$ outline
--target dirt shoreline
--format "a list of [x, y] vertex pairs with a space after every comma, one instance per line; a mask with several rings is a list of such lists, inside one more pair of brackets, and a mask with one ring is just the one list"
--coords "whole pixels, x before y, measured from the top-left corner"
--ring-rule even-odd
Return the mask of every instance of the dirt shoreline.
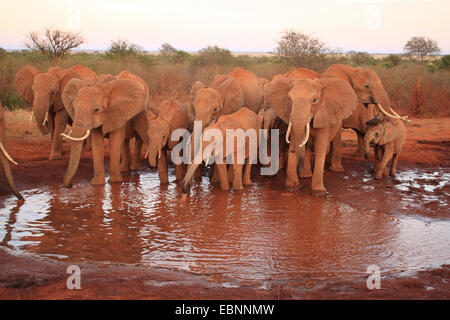
[[[380, 290], [368, 290], [365, 277], [354, 281], [335, 281], [297, 288], [277, 287], [266, 290], [244, 286], [227, 287], [222, 283], [209, 280], [204, 276], [178, 271], [148, 268], [122, 264], [82, 263], [78, 264], [82, 270], [82, 290], [68, 290], [66, 284], [67, 276], [66, 269], [71, 263], [45, 259], [33, 254], [21, 254], [0, 246], [0, 299], [450, 299], [450, 265], [442, 265], [439, 269], [419, 271], [414, 277], [404, 277], [394, 276], [382, 277]], [[5, 144], [9, 152], [20, 165], [12, 169], [19, 190], [37, 187], [42, 184], [57, 184], [61, 182], [70, 152], [69, 143], [64, 143], [64, 159], [56, 161], [47, 160], [50, 141], [48, 137], [10, 137]], [[407, 139], [399, 163], [399, 168], [409, 168], [450, 167], [450, 119], [415, 119], [407, 128]], [[343, 140], [344, 166], [362, 163], [367, 160], [352, 155], [356, 144], [354, 133], [345, 130]], [[82, 179], [90, 179], [92, 173], [91, 152], [83, 152], [75, 184]], [[11, 193], [0, 176], [0, 204]], [[48, 172], [43, 179], [42, 171]]]

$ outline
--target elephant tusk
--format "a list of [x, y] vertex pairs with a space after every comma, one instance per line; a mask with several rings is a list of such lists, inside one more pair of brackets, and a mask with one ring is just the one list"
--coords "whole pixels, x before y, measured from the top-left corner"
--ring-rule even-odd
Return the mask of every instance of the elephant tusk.
[[161, 155], [161, 149], [159, 149], [158, 154], [158, 159], [160, 159]]
[[289, 145], [290, 141], [289, 139], [292, 128], [292, 122], [289, 122], [289, 124], [286, 135], [286, 141]]
[[209, 154], [205, 163], [205, 167], [207, 167], [209, 162], [210, 156]]
[[29, 121], [31, 122], [33, 118], [34, 114], [34, 111], [32, 111]]
[[396, 115], [391, 114], [386, 111], [381, 105], [381, 104], [378, 103], [377, 105], [382, 113], [386, 116], [390, 117], [391, 118], [398, 119], [406, 121], [407, 119], [407, 117], [403, 117]]
[[306, 129], [305, 138], [299, 145], [300, 148], [302, 148], [307, 142], [309, 138], [310, 130], [310, 124], [309, 121], [306, 125]]
[[403, 117], [398, 114], [391, 106], [390, 109], [391, 113], [398, 117], [402, 120], [406, 122], [410, 122], [412, 121], [408, 119], [408, 116], [403, 116]]
[[90, 134], [90, 130], [87, 130], [84, 136], [80, 138], [75, 138], [70, 136], [63, 133], [61, 133], [61, 136], [72, 141], [78, 142], [83, 141], [87, 138], [88, 138], [89, 134]]
[[12, 158], [8, 153], [5, 148], [2, 142], [0, 142], [0, 149], [5, 156], [9, 161], [15, 165], [18, 165], [18, 163], [12, 159]]
[[148, 153], [149, 155], [148, 149], [145, 154], [145, 159], [149, 158], [148, 157]]
[[48, 110], [45, 115], [45, 118], [42, 124], [42, 126], [45, 126], [46, 123], [48, 123]]

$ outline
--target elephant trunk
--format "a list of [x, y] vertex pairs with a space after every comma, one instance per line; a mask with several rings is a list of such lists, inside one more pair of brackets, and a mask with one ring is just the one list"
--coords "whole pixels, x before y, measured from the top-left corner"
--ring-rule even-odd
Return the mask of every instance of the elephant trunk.
[[44, 94], [40, 94], [35, 96], [33, 103], [33, 112], [36, 123], [38, 128], [41, 133], [45, 135], [49, 133], [48, 115], [50, 104], [50, 98], [48, 95]]
[[363, 150], [364, 158], [367, 159], [369, 158], [370, 146], [370, 139], [368, 135], [366, 134], [365, 138], [364, 136]]
[[161, 148], [155, 147], [150, 147], [148, 151], [148, 162], [151, 167], [155, 167], [157, 166], [157, 162], [161, 155]]
[[[68, 167], [64, 177], [63, 182], [64, 186], [68, 188], [72, 187], [72, 180], [78, 168], [82, 150], [83, 140], [81, 141], [71, 141], [71, 152]], [[81, 137], [85, 135], [87, 130], [81, 127], [73, 127], [72, 132], [72, 137]]]
[[6, 177], [8, 184], [10, 188], [19, 200], [23, 200], [23, 198], [18, 191], [15, 185], [10, 167], [9, 163], [7, 158], [3, 152], [0, 152], [0, 162]]
[[185, 194], [189, 194], [192, 184], [194, 174], [200, 164], [191, 163], [189, 166], [184, 178], [182, 182], [182, 193]]

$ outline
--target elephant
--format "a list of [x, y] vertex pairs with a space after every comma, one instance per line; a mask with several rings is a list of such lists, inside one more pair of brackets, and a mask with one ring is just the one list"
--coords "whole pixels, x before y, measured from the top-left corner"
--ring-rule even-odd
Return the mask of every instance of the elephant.
[[70, 124], [67, 112], [62, 101], [61, 95], [68, 82], [73, 78], [82, 79], [87, 79], [88, 83], [93, 83], [91, 80], [96, 76], [94, 72], [87, 68], [80, 65], [74, 66], [74, 69], [62, 69], [59, 67], [52, 67], [46, 72], [42, 72], [33, 66], [27, 65], [22, 68], [18, 71], [14, 80], [14, 86], [17, 92], [27, 101], [32, 104], [33, 115], [39, 130], [42, 134], [46, 134], [50, 133], [52, 141], [51, 150], [49, 160], [53, 160], [62, 159], [62, 140], [60, 135], [64, 130], [68, 122]]
[[[200, 155], [202, 160], [208, 164], [210, 158], [215, 158], [220, 182], [220, 188], [223, 190], [230, 190], [229, 181], [230, 179], [227, 170], [226, 158], [233, 154], [233, 166], [232, 177], [233, 189], [238, 190], [243, 189], [243, 185], [251, 185], [251, 180], [250, 176], [252, 164], [256, 159], [252, 158], [257, 156], [257, 151], [252, 154], [251, 150], [252, 146], [257, 148], [258, 144], [258, 133], [261, 126], [261, 122], [259, 116], [250, 109], [244, 107], [231, 114], [220, 116], [216, 121], [206, 128], [204, 130], [201, 137], [202, 141], [206, 135], [216, 129], [220, 131], [222, 139], [203, 142], [203, 148], [199, 150], [195, 158], [197, 160]], [[233, 140], [232, 150], [226, 147], [227, 135], [231, 133], [227, 129], [234, 130], [242, 129], [245, 132], [255, 132], [253, 144], [250, 137], [246, 137], [244, 143], [239, 143], [239, 139]], [[199, 161], [195, 161], [189, 165], [185, 176], [182, 182], [182, 191], [185, 195], [189, 194], [194, 174], [196, 170], [200, 165]], [[242, 173], [244, 163], [239, 163], [238, 153], [242, 155], [245, 163], [244, 175]], [[217, 163], [218, 156], [222, 156], [222, 163]]]
[[104, 136], [108, 136], [110, 141], [110, 182], [121, 182], [120, 163], [121, 153], [125, 135], [126, 123], [145, 109], [147, 102], [147, 96], [143, 86], [131, 80], [125, 79], [118, 79], [95, 85], [91, 85], [85, 81], [77, 79], [71, 79], [62, 93], [62, 98], [65, 106], [73, 121], [72, 131], [70, 135], [61, 134], [71, 141], [71, 153], [69, 163], [63, 181], [65, 187], [71, 187], [73, 178], [78, 168], [83, 141], [91, 134], [92, 141], [94, 176], [90, 184], [105, 184], [104, 158]]
[[0, 106], [0, 158], [1, 168], [2, 168], [6, 178], [9, 186], [12, 191], [19, 200], [23, 200], [23, 199], [15, 185], [11, 170], [9, 163], [10, 162], [16, 165], [18, 164], [13, 159], [8, 153], [3, 143], [6, 135], [6, 120], [3, 111], [1, 103]]
[[[165, 184], [168, 183], [167, 165], [167, 151], [172, 149], [179, 141], [175, 141], [171, 140], [172, 132], [177, 129], [183, 129], [187, 130], [189, 126], [189, 118], [185, 106], [175, 99], [163, 100], [159, 107], [159, 112], [157, 118], [149, 121], [147, 133], [148, 139], [147, 149], [148, 155], [148, 162], [151, 167], [158, 166], [158, 171], [161, 184]], [[176, 173], [176, 181], [180, 182], [183, 178], [184, 174], [184, 165], [182, 164], [175, 165]]]
[[212, 122], [222, 115], [230, 114], [245, 106], [257, 114], [262, 104], [263, 90], [263, 85], [261, 80], [256, 75], [249, 71], [237, 67], [235, 70], [227, 74], [221, 74], [215, 76], [212, 83], [208, 88], [200, 81], [196, 81], [193, 85], [191, 91], [191, 104], [188, 111], [193, 119], [197, 121], [202, 121], [203, 127], [206, 127]]
[[399, 153], [400, 155], [406, 136], [406, 130], [405, 125], [402, 120], [396, 119], [381, 119], [377, 117], [367, 122], [367, 129], [364, 138], [364, 155], [367, 160], [369, 154], [370, 146], [373, 146], [375, 151], [375, 178], [377, 179], [387, 175], [387, 163], [392, 159], [390, 170], [390, 175], [395, 176]]
[[[358, 104], [356, 110], [347, 118], [343, 120], [343, 128], [350, 128], [356, 131], [358, 139], [358, 147], [354, 155], [363, 155], [363, 138], [367, 128], [366, 123], [377, 115], [380, 111], [384, 114], [394, 118], [399, 118], [398, 114], [394, 115], [387, 113], [385, 109], [389, 110], [393, 113], [389, 97], [386, 92], [377, 74], [372, 69], [358, 67], [356, 68], [341, 64], [333, 64], [322, 74], [322, 78], [338, 78], [343, 80], [352, 86], [358, 98]], [[338, 172], [344, 171], [341, 162], [341, 139], [340, 132], [338, 137], [332, 147], [332, 152], [338, 160], [335, 164], [330, 166], [330, 170]]]
[[[274, 76], [272, 81], [268, 82], [264, 85], [263, 96], [263, 109], [264, 109], [262, 117], [263, 119], [263, 129], [267, 130], [274, 129], [278, 129], [280, 134], [279, 137], [284, 136], [287, 132], [287, 124], [280, 119], [275, 111], [271, 107], [271, 99], [267, 96], [271, 94], [272, 90], [273, 83], [278, 79], [284, 78], [297, 79], [316, 79], [320, 78], [320, 74], [306, 68], [297, 68], [287, 73]], [[283, 168], [287, 159], [287, 152], [290, 146], [282, 139], [279, 146], [280, 154], [279, 169]]]
[[[323, 174], [326, 155], [330, 144], [341, 129], [343, 119], [347, 118], [355, 110], [357, 103], [357, 97], [351, 86], [341, 79], [301, 79], [298, 80], [283, 78], [274, 81], [270, 91], [267, 96], [272, 107], [283, 121], [289, 124], [285, 139], [289, 144], [286, 185], [290, 190], [300, 187], [297, 171], [299, 157], [300, 165], [304, 166], [303, 177], [312, 176], [311, 188], [313, 193], [319, 195], [326, 192], [323, 182]], [[314, 147], [315, 157], [314, 173], [311, 173], [310, 153]]]

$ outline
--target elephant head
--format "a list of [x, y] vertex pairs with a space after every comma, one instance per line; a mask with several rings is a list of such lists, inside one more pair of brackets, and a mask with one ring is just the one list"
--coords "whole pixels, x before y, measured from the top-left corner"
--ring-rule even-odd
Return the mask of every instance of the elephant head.
[[4, 116], [1, 104], [0, 105], [0, 163], [10, 188], [19, 200], [23, 200], [23, 198], [18, 191], [15, 185], [11, 171], [9, 163], [10, 162], [16, 165], [17, 164], [8, 153], [5, 148], [3, 144], [4, 139], [6, 134], [5, 116]]
[[24, 97], [24, 99], [31, 103], [34, 117], [39, 131], [43, 134], [49, 134], [48, 114], [50, 110], [56, 111], [63, 110], [64, 106], [62, 102], [61, 94], [69, 80], [73, 78], [79, 78], [79, 75], [73, 70], [69, 69], [65, 70], [58, 67], [51, 68], [48, 72], [44, 73], [31, 66], [25, 66], [18, 71], [14, 81], [14, 85], [17, 92]]
[[206, 88], [199, 83], [195, 83], [191, 91], [192, 111], [195, 116], [195, 121], [202, 121], [203, 128], [207, 126], [221, 115], [226, 114], [230, 114], [236, 111], [244, 105], [245, 99], [244, 92], [239, 82], [233, 78], [221, 79], [222, 80], [217, 86]]
[[388, 119], [383, 120], [377, 117], [366, 123], [368, 127], [364, 137], [364, 155], [366, 159], [368, 159], [369, 151], [371, 146], [380, 145], [385, 145], [397, 139], [398, 134], [396, 129], [393, 123]]
[[86, 82], [78, 79], [71, 79], [63, 91], [62, 98], [65, 106], [69, 114], [73, 120], [72, 131], [70, 135], [62, 135], [68, 139], [72, 140], [71, 153], [69, 164], [64, 180], [64, 185], [68, 187], [71, 185], [71, 181], [78, 168], [83, 142], [90, 134], [90, 130], [101, 127], [103, 136], [126, 125], [126, 122], [142, 111], [144, 111], [146, 99], [146, 94], [140, 85], [130, 80], [112, 80], [108, 82], [93, 86]]
[[147, 147], [148, 155], [148, 162], [151, 167], [156, 167], [157, 163], [157, 158], [161, 157], [161, 150], [167, 145], [171, 134], [170, 130], [170, 126], [168, 122], [158, 117], [159, 118], [154, 119], [149, 122], [147, 134], [148, 136], [148, 143]]
[[305, 145], [309, 137], [311, 121], [313, 128], [325, 128], [339, 123], [348, 116], [355, 110], [357, 103], [357, 98], [354, 91], [345, 81], [338, 79], [319, 79], [315, 80], [307, 79], [296, 80], [288, 79], [279, 79], [274, 82], [268, 97], [270, 104], [277, 114], [284, 122], [289, 123], [288, 131], [286, 135], [287, 142], [291, 141], [296, 144], [299, 155], [303, 155]]

